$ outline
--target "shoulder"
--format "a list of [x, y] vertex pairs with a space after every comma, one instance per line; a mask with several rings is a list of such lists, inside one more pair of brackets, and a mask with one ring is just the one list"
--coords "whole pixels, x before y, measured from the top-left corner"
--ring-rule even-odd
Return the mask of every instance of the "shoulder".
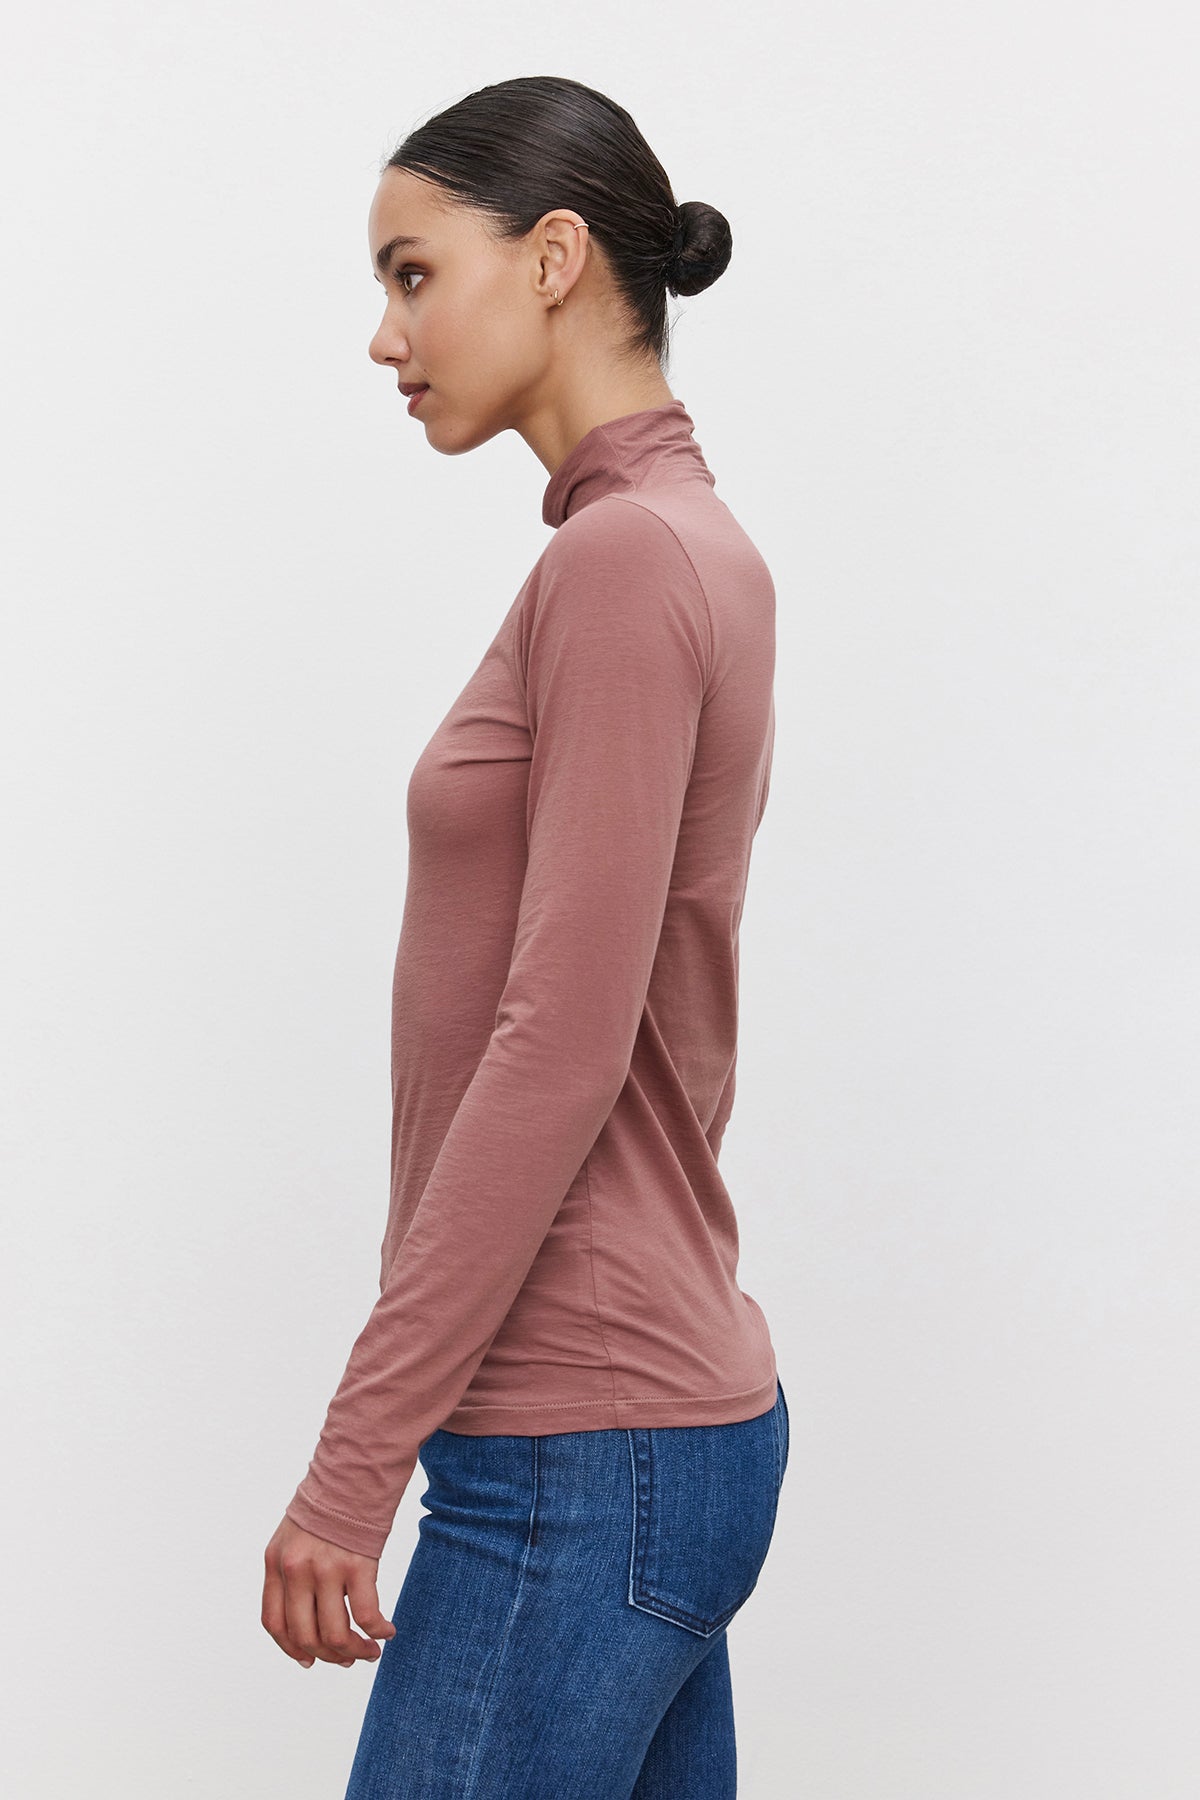
[[592, 501], [558, 527], [542, 558], [550, 574], [576, 575], [597, 560], [612, 568], [637, 564], [677, 580], [689, 579], [698, 588], [699, 582], [685, 547], [673, 527], [651, 506], [637, 496], [613, 493]]
[[651, 638], [668, 628], [692, 641], [705, 668], [711, 665], [712, 635], [707, 596], [692, 560], [674, 527], [655, 510], [634, 496], [609, 494], [590, 503], [560, 525], [539, 560], [527, 597], [527, 628], [531, 630], [587, 628], [606, 620], [608, 627]]
[[581, 681], [586, 687], [609, 681], [628, 684], [635, 665], [649, 679], [680, 683], [702, 695], [713, 676], [713, 636], [706, 596], [688, 554], [670, 526], [655, 511], [614, 493], [589, 503], [559, 527], [532, 570], [513, 618], [511, 643], [515, 678], [524, 695], [550, 681]]

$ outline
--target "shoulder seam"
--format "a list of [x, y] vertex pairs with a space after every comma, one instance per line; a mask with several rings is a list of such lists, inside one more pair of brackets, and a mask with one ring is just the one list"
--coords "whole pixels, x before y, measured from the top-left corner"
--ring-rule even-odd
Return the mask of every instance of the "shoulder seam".
[[[615, 493], [603, 497], [637, 507], [640, 512], [657, 520], [670, 534], [678, 545], [687, 562], [703, 601], [707, 629], [709, 650], [708, 655], [709, 666], [702, 698], [702, 705], [707, 698], [715, 670], [715, 636], [711, 606], [706, 590], [688, 550], [671, 524], [652, 508], [639, 501], [635, 495]], [[594, 504], [601, 504], [598, 499]]]

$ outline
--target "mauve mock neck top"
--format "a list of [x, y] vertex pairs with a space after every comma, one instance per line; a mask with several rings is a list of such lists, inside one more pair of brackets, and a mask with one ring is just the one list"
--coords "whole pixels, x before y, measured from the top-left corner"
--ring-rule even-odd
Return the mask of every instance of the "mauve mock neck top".
[[307, 1472], [286, 1510], [298, 1525], [347, 1549], [378, 1558], [425, 1439], [440, 1427], [473, 1436], [742, 1422], [776, 1403], [776, 1359], [763, 1311], [738, 1284], [738, 1224], [717, 1160], [735, 1095], [739, 931], [753, 839], [767, 800], [774, 737], [775, 591], [763, 558], [720, 498], [682, 402], [676, 399], [591, 428], [552, 473], [544, 492], [543, 521], [555, 529], [481, 660], [416, 762], [407, 788], [408, 877], [393, 983], [391, 1184], [378, 1299], [354, 1345]]

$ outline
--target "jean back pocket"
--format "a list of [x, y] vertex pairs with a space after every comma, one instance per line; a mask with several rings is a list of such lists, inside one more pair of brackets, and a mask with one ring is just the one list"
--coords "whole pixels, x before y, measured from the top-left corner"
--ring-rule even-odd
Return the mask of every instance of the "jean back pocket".
[[707, 1638], [727, 1624], [755, 1588], [771, 1541], [788, 1451], [788, 1418], [781, 1385], [773, 1409], [750, 1420], [712, 1426], [635, 1428], [627, 1429], [633, 1493], [633, 1517], [628, 1596], [629, 1604]]

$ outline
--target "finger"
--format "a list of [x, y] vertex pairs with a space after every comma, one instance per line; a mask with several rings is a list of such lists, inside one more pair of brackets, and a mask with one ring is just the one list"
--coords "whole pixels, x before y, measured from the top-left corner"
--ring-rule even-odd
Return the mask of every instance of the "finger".
[[351, 1629], [344, 1601], [344, 1582], [341, 1571], [318, 1571], [315, 1595], [317, 1625], [320, 1643], [318, 1655], [324, 1660], [347, 1666], [375, 1648]]
[[286, 1619], [285, 1586], [282, 1571], [269, 1558], [264, 1583], [262, 1613], [262, 1624], [285, 1654], [306, 1666], [311, 1666], [313, 1659], [296, 1644], [289, 1632]]
[[315, 1599], [313, 1569], [306, 1557], [289, 1559], [286, 1555], [282, 1560], [286, 1633], [301, 1653], [301, 1660], [308, 1666], [320, 1656], [321, 1650]]
[[396, 1626], [384, 1616], [379, 1605], [377, 1586], [367, 1569], [363, 1567], [353, 1570], [346, 1586], [352, 1617], [362, 1631], [372, 1638], [390, 1639], [396, 1635]]

